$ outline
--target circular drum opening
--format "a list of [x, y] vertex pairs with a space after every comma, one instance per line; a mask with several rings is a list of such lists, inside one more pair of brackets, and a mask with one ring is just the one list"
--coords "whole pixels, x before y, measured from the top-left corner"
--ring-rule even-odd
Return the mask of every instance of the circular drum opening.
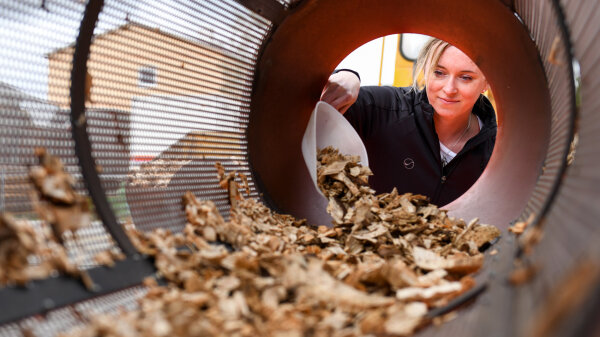
[[[430, 134], [430, 137], [423, 138], [423, 148], [413, 145], [408, 145], [402, 134], [409, 131], [400, 131], [393, 117], [378, 131], [363, 135], [365, 145], [369, 154], [369, 165], [374, 174], [370, 181], [371, 187], [378, 193], [390, 192], [391, 187], [382, 187], [382, 182], [387, 182], [387, 186], [395, 186], [399, 193], [423, 194], [430, 197], [430, 202], [442, 207], [457, 199], [476, 181], [487, 165], [487, 161], [493, 150], [496, 129], [495, 102], [485, 75], [474, 68], [469, 68], [468, 64], [455, 67], [455, 59], [450, 59], [441, 64], [435, 77], [432, 73], [430, 79], [444, 80], [427, 90], [422, 69], [417, 76], [417, 85], [420, 89], [414, 88], [414, 72], [418, 57], [425, 46], [433, 37], [421, 34], [399, 33], [376, 38], [362, 45], [349, 54], [336, 66], [337, 70], [351, 70], [357, 72], [360, 77], [360, 87], [364, 90], [379, 90], [374, 87], [390, 87], [405, 88], [412, 98], [415, 93], [422, 92], [417, 97], [426, 94], [430, 102], [430, 93], [463, 99], [475, 99], [472, 112], [479, 117], [468, 119], [478, 124], [464, 122], [467, 127], [459, 140], [469, 140], [463, 147], [469, 147], [478, 144], [479, 149], [483, 149], [482, 138], [472, 133], [464, 135], [475, 127], [478, 133], [493, 129], [494, 138], [486, 146], [485, 159], [478, 157], [477, 161], [466, 164], [462, 159], [450, 165], [450, 161], [457, 155], [458, 149], [453, 151], [446, 146], [453, 146], [454, 139], [439, 141], [439, 149], [429, 148], [438, 146], [429, 130], [428, 119], [412, 119], [422, 132], [413, 134]], [[439, 178], [453, 176], [466, 168], [474, 172], [469, 183], [465, 183], [464, 188], [451, 197], [440, 198], [439, 191], [448, 188], [448, 183]], [[420, 171], [431, 172], [432, 167], [426, 164], [430, 160], [436, 161], [432, 170], [441, 175], [428, 179], [423, 179]], [[398, 158], [415, 163], [411, 166], [399, 165]], [[485, 87], [483, 92], [469, 90], [482, 83]], [[391, 126], [392, 138], [380, 135], [386, 134], [385, 126]], [[490, 114], [481, 115], [488, 101], [492, 104], [484, 110]], [[410, 187], [401, 184], [407, 181], [416, 182]], [[454, 76], [449, 77], [447, 72], [452, 66]], [[377, 99], [378, 104], [393, 104]], [[433, 158], [420, 152], [431, 152]], [[452, 108], [455, 113], [463, 110]], [[387, 116], [387, 110], [380, 112]], [[399, 95], [404, 95], [399, 91], [394, 91]], [[444, 86], [453, 83], [452, 87]], [[419, 109], [415, 103], [415, 111]], [[429, 158], [425, 163], [423, 158]], [[381, 139], [385, 139], [381, 145]]]
[[300, 142], [310, 114], [330, 73], [345, 56], [360, 45], [377, 37], [401, 32], [418, 33], [437, 37], [447, 41], [459, 48], [475, 61], [486, 75], [497, 102], [498, 130], [494, 152], [486, 169], [477, 182], [461, 197], [445, 207], [452, 215], [466, 218], [479, 217], [482, 221], [505, 227], [526, 209], [536, 188], [545, 160], [551, 133], [551, 103], [549, 87], [540, 54], [526, 27], [515, 13], [500, 1], [481, 1], [471, 0], [459, 2], [421, 1], [379, 1], [376, 6], [361, 1], [327, 2], [305, 2], [283, 21], [266, 45], [259, 64], [253, 96], [252, 111], [248, 132], [250, 161], [256, 181], [270, 206], [280, 211], [307, 218], [311, 223], [323, 224], [330, 223], [324, 207], [326, 203], [313, 189], [301, 155]]

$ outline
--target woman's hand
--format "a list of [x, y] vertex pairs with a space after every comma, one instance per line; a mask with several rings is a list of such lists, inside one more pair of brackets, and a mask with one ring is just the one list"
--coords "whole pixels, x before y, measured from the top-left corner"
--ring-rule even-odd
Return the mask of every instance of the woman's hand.
[[347, 71], [339, 71], [329, 77], [328, 81], [323, 90], [320, 99], [328, 103], [338, 110], [340, 113], [344, 114], [348, 109], [357, 99], [360, 87], [360, 80], [354, 73]]

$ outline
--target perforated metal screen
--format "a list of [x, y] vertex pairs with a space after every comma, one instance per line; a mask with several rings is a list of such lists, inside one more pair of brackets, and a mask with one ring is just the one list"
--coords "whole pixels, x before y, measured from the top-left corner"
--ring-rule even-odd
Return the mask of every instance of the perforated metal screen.
[[[229, 210], [226, 191], [218, 185], [215, 163], [220, 162], [229, 170], [236, 170], [248, 176], [252, 197], [258, 197], [248, 166], [245, 133], [248, 122], [251, 88], [259, 50], [272, 24], [236, 1], [189, 1], [106, 1], [95, 27], [85, 84], [85, 120], [95, 166], [109, 204], [121, 225], [134, 223], [141, 231], [161, 228], [179, 231], [186, 221], [180, 201], [184, 192], [190, 190], [199, 198], [213, 200], [226, 218]], [[35, 191], [28, 177], [29, 167], [39, 162], [34, 153], [37, 148], [44, 148], [52, 155], [59, 157], [74, 180], [75, 189], [92, 203], [76, 156], [71, 124], [70, 97], [73, 55], [86, 3], [74, 0], [54, 1], [8, 1], [0, 1], [0, 66], [0, 210], [30, 221], [38, 229], [43, 222], [35, 211], [30, 195]], [[126, 293], [105, 296], [95, 301], [52, 311], [47, 316], [30, 318], [0, 327], [0, 335], [21, 335], [23, 329], [37, 336], [51, 336], [83, 323], [89, 313], [104, 311], [103, 301], [115, 307], [135, 305], [136, 296]], [[101, 251], [119, 249], [94, 212], [92, 224], [79, 230], [65, 241], [71, 259], [83, 270], [98, 266], [93, 257]], [[50, 309], [57, 305], [52, 299], [60, 294], [43, 293], [36, 307]]]
[[[220, 162], [228, 169], [244, 173], [250, 179], [251, 197], [259, 197], [248, 162], [246, 131], [249, 121], [252, 89], [258, 58], [274, 23], [248, 8], [271, 3], [266, 1], [201, 0], [197, 1], [107, 0], [104, 4], [93, 34], [84, 89], [86, 120], [92, 155], [107, 199], [120, 225], [132, 223], [144, 231], [161, 228], [179, 231], [185, 222], [180, 200], [185, 191], [190, 190], [199, 198], [213, 200], [226, 218], [229, 209], [226, 192], [217, 183], [215, 163]], [[554, 261], [534, 284], [519, 293], [518, 324], [525, 326], [530, 313], [543, 305], [544, 291], [553, 287], [579, 258], [593, 255], [597, 251], [592, 248], [599, 234], [595, 223], [598, 216], [598, 120], [598, 48], [592, 48], [599, 29], [600, 7], [597, 1], [508, 1], [529, 31], [538, 48], [547, 78], [551, 99], [551, 135], [544, 168], [523, 217], [531, 213], [544, 214], [547, 234], [534, 258]], [[78, 0], [0, 0], [0, 189], [0, 210], [37, 224], [41, 221], [32, 206], [28, 167], [36, 163], [34, 149], [41, 147], [61, 158], [79, 193], [89, 196], [75, 152], [70, 119], [72, 61], [86, 3]], [[122, 292], [56, 310], [47, 316], [35, 316], [0, 327], [0, 336], [21, 336], [23, 329], [40, 336], [50, 336], [83, 323], [89, 315], [122, 307], [131, 308], [145, 289], [137, 287]], [[94, 212], [91, 226], [79, 230], [67, 246], [82, 270], [97, 266], [92, 257], [97, 253], [117, 246]], [[565, 157], [572, 139], [573, 89], [572, 65], [567, 63], [571, 51], [581, 67], [581, 105], [577, 109], [579, 143], [573, 163], [565, 168]], [[281, 0], [271, 2], [282, 8], [294, 7], [300, 1]], [[504, 318], [517, 316], [501, 309], [497, 310]]]
[[[88, 195], [74, 151], [74, 142], [70, 131], [69, 112], [60, 101], [68, 101], [68, 97], [53, 94], [59, 92], [68, 93], [71, 59], [53, 63], [50, 58], [56, 50], [73, 42], [77, 35], [85, 4], [75, 1], [61, 1], [0, 1], [0, 40], [3, 46], [0, 51], [0, 211], [12, 213], [19, 218], [30, 220], [35, 225], [40, 224], [40, 218], [33, 208], [30, 195], [34, 190], [29, 180], [29, 166], [39, 163], [33, 152], [40, 146], [63, 161], [67, 173], [73, 177], [75, 190], [84, 196]], [[69, 250], [70, 254], [80, 256], [79, 268], [86, 269], [96, 265], [92, 258], [95, 253], [115, 246], [97, 217], [93, 215], [92, 225], [80, 231], [77, 236], [85, 243], [85, 249]], [[50, 64], [59, 69], [64, 69], [63, 73], [57, 74], [50, 70]], [[95, 127], [90, 130], [94, 135], [100, 135], [101, 129]], [[114, 176], [110, 184], [113, 191], [118, 183]], [[74, 247], [74, 243], [70, 241], [69, 246]]]
[[515, 9], [523, 22], [527, 26], [531, 36], [539, 51], [541, 61], [544, 67], [548, 83], [552, 108], [550, 138], [545, 160], [535, 189], [520, 220], [525, 220], [530, 213], [538, 214], [546, 212], [553, 200], [553, 196], [560, 183], [560, 175], [564, 173], [566, 160], [574, 134], [574, 130], [575, 88], [573, 68], [578, 65], [571, 58], [570, 43], [566, 26], [561, 25], [562, 18], [556, 7], [547, 2], [515, 1]]
[[102, 314], [116, 314], [125, 310], [133, 310], [139, 307], [137, 300], [146, 294], [147, 290], [142, 286], [138, 286], [129, 288], [98, 298], [80, 302], [66, 307], [51, 311], [44, 315], [34, 316], [15, 322], [0, 326], [0, 337], [13, 337], [28, 336], [51, 337], [83, 326], [93, 317]]
[[[600, 232], [597, 219], [600, 215], [599, 201], [600, 197], [599, 161], [600, 121], [598, 110], [600, 99], [598, 92], [600, 85], [600, 50], [595, 42], [600, 31], [600, 3], [596, 1], [561, 0], [557, 2], [563, 11], [565, 25], [570, 37], [573, 56], [576, 62], [574, 67], [577, 94], [576, 125], [577, 143], [573, 146], [574, 155], [571, 163], [559, 178], [560, 186], [555, 197], [543, 219], [544, 238], [533, 253], [531, 259], [535, 263], [543, 265], [543, 272], [530, 284], [518, 290], [515, 296], [522, 299], [517, 308], [519, 313], [531, 312], [532, 307], [541, 312], [548, 304], [548, 300], [543, 298], [542, 293], [556, 294], [562, 292], [561, 283], [569, 277], [584, 277], [580, 270], [592, 270], [598, 265]], [[598, 299], [598, 291], [600, 284], [595, 284], [595, 292], [585, 296], [584, 301], [588, 303], [586, 307], [568, 312], [563, 319], [566, 323], [557, 326], [552, 332], [553, 336], [580, 335], [597, 336], [600, 331], [600, 326], [597, 319], [600, 306]], [[534, 6], [523, 1], [521, 7], [528, 9], [531, 22], [539, 22], [540, 18], [536, 19], [540, 10], [547, 11], [540, 3]], [[559, 90], [553, 90], [553, 104], [559, 109], [565, 109], [564, 102], [559, 101], [564, 93]], [[527, 318], [517, 314], [522, 318], [518, 324], [526, 325]], [[561, 119], [557, 116], [556, 125], [561, 125]], [[551, 43], [551, 37], [547, 37], [546, 45]], [[554, 156], [549, 149], [549, 158]]]
[[[88, 64], [86, 108], [87, 130], [92, 147], [92, 154], [108, 199], [121, 223], [133, 222], [142, 230], [160, 227], [177, 230], [185, 223], [179, 200], [186, 190], [191, 190], [199, 197], [213, 200], [226, 217], [228, 212], [226, 193], [217, 185], [215, 163], [220, 161], [228, 169], [243, 172], [249, 177], [245, 135], [248, 118], [254, 67], [262, 41], [270, 28], [270, 23], [234, 1], [165, 2], [107, 1], [96, 25]], [[84, 7], [80, 1], [2, 2], [2, 64], [0, 90], [2, 109], [2, 153], [0, 209], [33, 219], [37, 217], [31, 208], [27, 167], [35, 163], [34, 149], [41, 146], [62, 159], [68, 172], [75, 177], [77, 190], [87, 195], [74, 152], [70, 121], [70, 82], [74, 46]], [[257, 196], [251, 180], [252, 196]]]
[[[186, 190], [192, 190], [198, 197], [214, 200], [227, 217], [226, 193], [218, 186], [214, 164], [219, 160], [229, 169], [244, 172], [249, 177], [244, 131], [247, 124], [254, 64], [262, 41], [270, 26], [268, 22], [233, 1], [170, 2], [128, 2], [108, 1], [96, 26], [88, 66], [86, 109], [87, 129], [92, 146], [92, 153], [107, 197], [121, 224], [134, 222], [142, 230], [160, 227], [177, 230], [185, 223], [179, 200]], [[2, 112], [0, 135], [0, 210], [35, 221], [39, 217], [32, 209], [28, 167], [38, 162], [33, 150], [41, 147], [62, 160], [68, 173], [74, 177], [76, 190], [83, 195], [88, 195], [74, 151], [74, 143], [71, 132], [69, 92], [74, 46], [84, 9], [83, 2], [70, 1], [2, 1], [1, 35], [2, 39], [0, 97]], [[114, 245], [96, 217], [92, 227], [80, 230], [78, 234], [89, 256], [80, 258], [82, 269], [94, 266], [92, 255]], [[253, 197], [257, 193], [250, 182]]]
[[[151, 1], [147, 3], [107, 2], [97, 22], [89, 56], [87, 77], [91, 86], [85, 109], [99, 112], [97, 123], [103, 126], [104, 134], [90, 139], [95, 152], [93, 157], [102, 168], [100, 177], [106, 189], [114, 176], [121, 177], [120, 184], [107, 194], [121, 223], [132, 221], [142, 230], [154, 228], [181, 229], [185, 221], [180, 204], [185, 191], [190, 190], [200, 198], [213, 200], [225, 216], [229, 215], [226, 192], [217, 185], [215, 163], [220, 162], [229, 170], [237, 170], [251, 176], [248, 167], [245, 134], [248, 118], [254, 66], [262, 40], [270, 27], [269, 23], [234, 1], [166, 2]], [[58, 50], [50, 59], [72, 56], [73, 48]], [[116, 119], [123, 125], [121, 134], [109, 123]], [[251, 181], [252, 197], [257, 195]]]

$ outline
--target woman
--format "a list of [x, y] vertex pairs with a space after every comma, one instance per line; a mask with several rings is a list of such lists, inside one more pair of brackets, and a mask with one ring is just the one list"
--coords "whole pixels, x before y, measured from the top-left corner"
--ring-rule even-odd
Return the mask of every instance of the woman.
[[[369, 182], [378, 193], [390, 192], [395, 186], [400, 193], [409, 192], [428, 196], [433, 204], [444, 205], [461, 196], [479, 177], [489, 161], [496, 137], [496, 122], [494, 108], [482, 94], [488, 87], [485, 77], [476, 64], [460, 50], [444, 41], [432, 38], [423, 48], [417, 60], [413, 73], [413, 87], [402, 88], [394, 87], [360, 87], [360, 78], [352, 70], [340, 69], [333, 73], [323, 91], [321, 99], [338, 109], [354, 127], [362, 138], [368, 153], [370, 166], [374, 174]], [[425, 88], [420, 88], [417, 79], [422, 76]]]

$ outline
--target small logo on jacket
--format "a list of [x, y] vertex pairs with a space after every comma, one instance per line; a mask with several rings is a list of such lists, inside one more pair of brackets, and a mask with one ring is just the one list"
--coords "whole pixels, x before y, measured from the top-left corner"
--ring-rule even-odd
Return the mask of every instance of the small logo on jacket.
[[403, 162], [405, 168], [411, 170], [409, 169], [413, 169], [415, 164], [413, 159], [411, 158], [405, 158]]

